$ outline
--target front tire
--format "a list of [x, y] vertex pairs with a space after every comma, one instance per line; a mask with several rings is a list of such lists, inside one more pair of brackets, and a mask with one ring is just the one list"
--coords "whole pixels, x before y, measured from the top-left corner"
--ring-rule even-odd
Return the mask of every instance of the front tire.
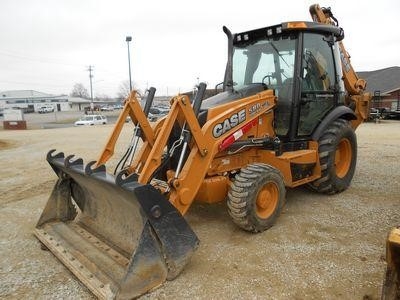
[[255, 232], [261, 232], [271, 227], [275, 222], [280, 213], [285, 201], [285, 196], [286, 192], [283, 178], [279, 170], [269, 165], [260, 163], [255, 163], [241, 169], [240, 173], [236, 175], [229, 192], [227, 201], [228, 211], [234, 223], [246, 231]]
[[357, 156], [357, 143], [356, 136], [353, 129], [350, 125], [349, 121], [342, 119], [336, 119], [319, 139], [319, 157], [321, 169], [321, 178], [307, 185], [313, 190], [320, 193], [333, 194], [341, 192], [345, 190], [349, 187], [355, 171]]

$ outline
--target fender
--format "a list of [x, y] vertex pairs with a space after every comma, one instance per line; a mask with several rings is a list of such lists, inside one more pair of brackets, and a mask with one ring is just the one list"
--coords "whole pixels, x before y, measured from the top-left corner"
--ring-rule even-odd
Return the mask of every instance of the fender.
[[330, 124], [335, 120], [339, 118], [342, 118], [348, 120], [356, 120], [357, 118], [353, 110], [348, 107], [343, 105], [344, 106], [339, 106], [332, 110], [323, 120], [314, 131], [312, 135], [312, 140], [316, 141], [320, 140], [319, 139]]

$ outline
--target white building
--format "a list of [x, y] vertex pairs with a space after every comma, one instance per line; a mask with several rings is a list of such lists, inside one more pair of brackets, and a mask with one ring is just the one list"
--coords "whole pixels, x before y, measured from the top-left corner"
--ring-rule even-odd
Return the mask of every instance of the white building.
[[76, 111], [84, 111], [85, 107], [90, 107], [91, 100], [85, 99], [78, 97], [68, 97], [68, 102], [71, 110]]
[[32, 90], [13, 90], [9, 91], [4, 91], [0, 92], [0, 109], [11, 108], [18, 108], [22, 109], [26, 112], [36, 112], [40, 107], [47, 106], [53, 107], [55, 111], [83, 110], [84, 110], [84, 107], [90, 105], [90, 100], [79, 98], [74, 97], [70, 97], [66, 95], [53, 95], [40, 92]]

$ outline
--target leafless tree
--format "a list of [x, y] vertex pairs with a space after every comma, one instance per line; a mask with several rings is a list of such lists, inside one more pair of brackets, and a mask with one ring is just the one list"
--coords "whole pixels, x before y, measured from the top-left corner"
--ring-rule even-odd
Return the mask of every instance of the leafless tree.
[[[118, 95], [117, 93], [118, 98], [122, 100], [127, 98], [129, 96], [130, 92], [130, 87], [129, 80], [126, 80], [122, 82], [121, 83], [119, 86]], [[139, 97], [141, 97], [142, 93], [139, 89], [138, 90], [133, 82], [132, 83], [132, 89], [137, 91]]]
[[88, 99], [90, 98], [88, 90], [86, 89], [82, 83], [75, 83], [71, 92], [70, 96], [74, 97], [78, 97], [86, 99]]

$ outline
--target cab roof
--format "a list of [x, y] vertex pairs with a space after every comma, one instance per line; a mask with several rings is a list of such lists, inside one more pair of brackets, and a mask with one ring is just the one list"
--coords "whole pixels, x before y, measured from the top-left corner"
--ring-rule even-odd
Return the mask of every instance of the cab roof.
[[332, 34], [338, 38], [338, 39], [342, 39], [344, 35], [342, 28], [336, 26], [314, 22], [302, 21], [294, 21], [292, 22], [285, 22], [277, 25], [256, 29], [249, 31], [234, 34], [233, 44], [246, 44], [252, 41], [257, 40], [268, 38], [272, 38], [283, 34], [288, 34], [291, 32], [296, 32], [300, 31], [307, 32], [312, 32], [324, 34]]

